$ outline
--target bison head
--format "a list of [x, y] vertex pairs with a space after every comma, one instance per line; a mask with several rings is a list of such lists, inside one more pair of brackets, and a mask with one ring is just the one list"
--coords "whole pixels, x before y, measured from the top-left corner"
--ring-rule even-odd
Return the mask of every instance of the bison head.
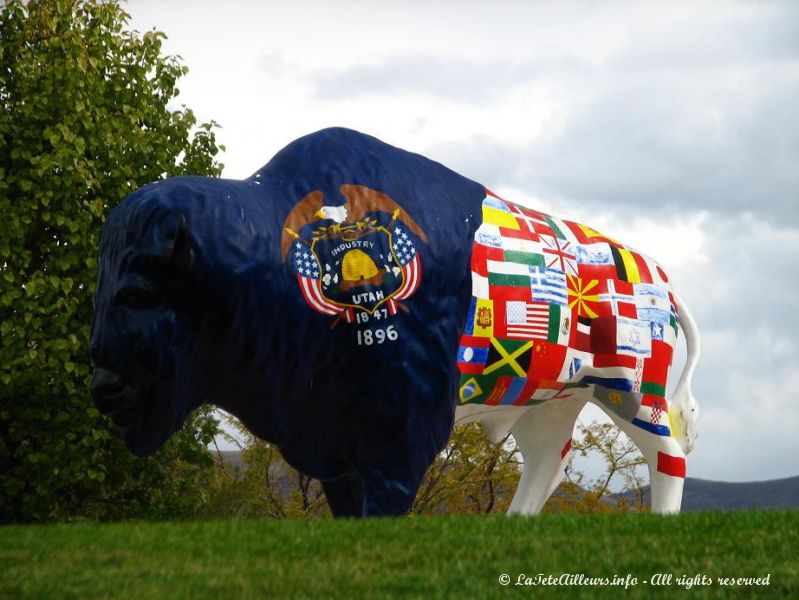
[[99, 410], [110, 417], [120, 427], [124, 440], [133, 453], [142, 456], [157, 450], [182, 424], [187, 415], [201, 402], [192, 388], [201, 381], [201, 370], [195, 363], [196, 351], [191, 322], [191, 300], [196, 280], [194, 272], [195, 252], [186, 216], [177, 206], [171, 206], [156, 184], [130, 196], [112, 212], [103, 228], [98, 258], [99, 271], [89, 351], [96, 370], [91, 383], [92, 396]]

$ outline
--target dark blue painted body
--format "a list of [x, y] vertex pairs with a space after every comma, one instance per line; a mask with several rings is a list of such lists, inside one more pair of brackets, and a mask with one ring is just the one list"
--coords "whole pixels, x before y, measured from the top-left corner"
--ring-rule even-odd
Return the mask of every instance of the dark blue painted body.
[[[122, 202], [109, 216], [101, 241], [100, 272], [92, 334], [92, 355], [96, 365], [118, 374], [131, 391], [125, 398], [130, 407], [114, 415], [134, 453], [155, 451], [201, 402], [211, 402], [239, 417], [255, 435], [278, 445], [289, 464], [322, 481], [335, 515], [401, 514], [410, 507], [425, 471], [450, 435], [458, 382], [457, 349], [471, 294], [470, 259], [474, 230], [479, 226], [484, 187], [434, 162], [349, 129], [326, 129], [294, 141], [249, 179], [240, 181], [183, 176], [143, 187]], [[390, 196], [412, 217], [429, 239], [426, 244], [414, 235], [422, 272], [420, 287], [388, 321], [399, 335], [396, 341], [368, 346], [357, 344], [358, 327], [345, 322], [331, 328], [331, 317], [312, 310], [302, 295], [290, 263], [281, 257], [282, 228], [291, 209], [310, 192], [320, 190], [328, 207], [345, 204], [339, 190], [342, 184], [363, 185]], [[181, 214], [186, 220], [193, 260], [189, 269], [165, 268], [161, 259], [173, 244]], [[126, 289], [144, 288], [145, 297], [130, 295]]]

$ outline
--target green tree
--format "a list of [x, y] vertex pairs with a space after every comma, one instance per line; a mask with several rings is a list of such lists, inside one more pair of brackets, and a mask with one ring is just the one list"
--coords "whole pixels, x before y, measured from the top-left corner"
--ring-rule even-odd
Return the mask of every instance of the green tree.
[[222, 434], [226, 439], [238, 447], [238, 451], [224, 453], [217, 448], [217, 463], [213, 478], [208, 488], [210, 497], [205, 509], [205, 517], [260, 517], [283, 518], [310, 518], [331, 515], [320, 482], [295, 470], [286, 463], [276, 446], [256, 438], [234, 416], [228, 415], [224, 418], [230, 428], [238, 435]]
[[[473, 513], [506, 512], [520, 480], [523, 457], [510, 434], [497, 444], [492, 444], [478, 424], [455, 427], [446, 448], [438, 455], [428, 471], [418, 493], [412, 512], [419, 514], [442, 513]], [[544, 506], [543, 512], [614, 512], [632, 510], [647, 510], [644, 498], [646, 492], [644, 467], [646, 463], [636, 445], [613, 424], [593, 422], [586, 425], [579, 421], [572, 446], [573, 450], [566, 477]], [[575, 457], [585, 458], [590, 455], [601, 458], [605, 466], [605, 473], [592, 479], [576, 466]], [[613, 494], [613, 488], [619, 488], [622, 494]]]
[[481, 426], [476, 423], [454, 427], [448, 444], [436, 458], [428, 470], [421, 485], [411, 512], [415, 514], [460, 513], [478, 514], [507, 511], [519, 481], [521, 473], [521, 455], [510, 434], [496, 444], [490, 442]]
[[[204, 514], [210, 517], [248, 517], [303, 518], [330, 517], [330, 513], [320, 482], [296, 471], [286, 463], [274, 445], [257, 439], [234, 417], [227, 416], [227, 424], [236, 436], [226, 435], [228, 441], [239, 447], [239, 452], [217, 452], [217, 466], [209, 490], [210, 498]], [[473, 424], [455, 428], [447, 446], [436, 458], [419, 489], [410, 514], [468, 513], [478, 514], [507, 511], [520, 475], [519, 452], [508, 436], [498, 444], [490, 443], [480, 425]]]
[[[577, 427], [577, 435], [573, 440], [572, 448], [573, 452], [567, 471], [567, 476], [545, 505], [544, 512], [622, 512], [632, 510], [647, 511], [648, 507], [645, 501], [646, 488], [645, 459], [634, 442], [612, 423], [594, 421], [586, 425], [580, 421]], [[604, 475], [591, 479], [575, 465], [575, 458], [589, 455], [602, 457], [606, 469]], [[613, 494], [613, 488], [615, 482], [621, 482], [620, 494]]]
[[[0, 332], [0, 522], [58, 519], [72, 517], [104, 518], [193, 511], [203, 500], [200, 491], [179, 477], [198, 477], [212, 462], [204, 447], [216, 427], [208, 411], [199, 412], [159, 455], [141, 461], [131, 457], [114, 429], [94, 408], [86, 391], [91, 372], [87, 343], [96, 273], [96, 249], [102, 220], [112, 207], [136, 187], [160, 178], [187, 173], [218, 176], [220, 172], [213, 122], [198, 125], [192, 110], [174, 105], [178, 79], [188, 71], [177, 58], [160, 54], [163, 34], [154, 30], [143, 34], [125, 29], [129, 17], [114, 0], [8, 0], [0, 10]], [[165, 499], [170, 492], [184, 493], [180, 503]]]
[[[217, 452], [217, 464], [207, 488], [210, 496], [202, 515], [209, 517], [246, 517], [307, 518], [331, 516], [319, 482], [298, 473], [285, 462], [275, 446], [257, 439], [234, 417], [227, 415], [228, 429], [237, 432], [235, 436], [224, 434], [228, 441], [239, 447], [237, 451]], [[520, 480], [522, 455], [510, 434], [496, 444], [491, 443], [480, 424], [455, 427], [448, 443], [431, 465], [418, 491], [411, 514], [470, 514], [503, 513], [507, 511]], [[586, 425], [579, 421], [573, 444], [573, 452], [566, 477], [544, 506], [543, 512], [617, 512], [633, 510], [646, 511], [645, 459], [633, 442], [612, 424], [593, 422]], [[596, 478], [589, 478], [577, 465], [574, 458], [601, 457], [606, 471]], [[623, 493], [613, 494], [614, 487]]]

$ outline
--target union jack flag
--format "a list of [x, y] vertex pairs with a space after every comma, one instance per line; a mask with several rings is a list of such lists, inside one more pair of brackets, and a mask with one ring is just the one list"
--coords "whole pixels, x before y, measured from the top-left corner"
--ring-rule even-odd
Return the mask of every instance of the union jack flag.
[[539, 235], [541, 242], [547, 268], [560, 271], [569, 275], [578, 276], [578, 271], [576, 250], [572, 242], [554, 237], [545, 235]]

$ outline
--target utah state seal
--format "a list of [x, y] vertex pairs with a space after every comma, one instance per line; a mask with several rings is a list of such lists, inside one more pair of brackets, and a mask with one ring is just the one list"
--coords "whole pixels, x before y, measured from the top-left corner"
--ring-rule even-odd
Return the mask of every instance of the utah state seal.
[[341, 319], [349, 323], [364, 323], [372, 319], [379, 320], [395, 315], [399, 309], [408, 310], [401, 304], [417, 290], [421, 281], [421, 263], [415, 239], [427, 243], [427, 237], [411, 216], [387, 195], [364, 186], [345, 184], [340, 186], [340, 192], [348, 201], [342, 206], [324, 205], [324, 194], [318, 190], [311, 192], [296, 204], [284, 222], [281, 248], [283, 262], [288, 261], [296, 274], [302, 295], [310, 307], [320, 313], [337, 317], [331, 328]]

